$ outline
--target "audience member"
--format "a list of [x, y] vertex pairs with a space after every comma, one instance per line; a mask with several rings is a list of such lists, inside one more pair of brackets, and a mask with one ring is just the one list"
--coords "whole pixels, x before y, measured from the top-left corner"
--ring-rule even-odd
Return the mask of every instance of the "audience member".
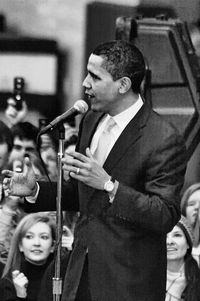
[[167, 276], [166, 293], [166, 297], [165, 301], [200, 301], [200, 271], [197, 263], [191, 254], [192, 249], [193, 245], [193, 236], [192, 229], [187, 219], [183, 215], [177, 224], [170, 233], [167, 234]]
[[[78, 135], [72, 135], [69, 139], [65, 140], [64, 145], [64, 156], [67, 157], [71, 152], [75, 150], [76, 145], [78, 137], [76, 136]], [[63, 175], [65, 180], [67, 181], [69, 178], [69, 172], [65, 171], [63, 171]]]
[[[73, 211], [63, 211], [63, 219], [64, 225], [66, 225], [67, 226], [69, 230], [67, 232], [67, 238], [65, 238], [69, 240], [71, 239], [73, 243], [74, 237], [74, 232], [75, 226], [79, 216], [79, 212]], [[64, 144], [64, 156], [66, 157], [73, 151], [75, 151], [75, 149], [78, 137], [76, 134], [73, 134], [73, 135], [69, 137], [70, 138], [66, 140]], [[69, 178], [69, 172], [67, 171], [63, 171], [63, 175], [66, 182]]]
[[200, 19], [198, 19], [198, 20], [190, 24], [189, 25], [189, 29], [191, 40], [195, 50], [195, 52], [197, 56], [199, 65], [200, 65]]
[[71, 137], [75, 135], [76, 136], [78, 136], [78, 127], [76, 127], [76, 120], [73, 118], [72, 120], [68, 120], [68, 121], [64, 123], [65, 133], [65, 140], [68, 141]]
[[22, 160], [23, 162], [24, 157], [26, 154], [30, 155], [31, 153], [36, 152], [37, 148], [36, 142], [38, 133], [38, 128], [36, 127], [32, 124], [28, 122], [21, 122], [14, 125], [11, 129], [11, 130], [13, 137], [13, 148], [11, 152], [9, 161], [11, 164], [16, 160]]
[[[23, 198], [22, 198], [18, 196], [4, 196], [4, 197], [0, 206], [0, 259], [1, 267], [3, 268], [7, 260], [8, 255], [12, 239], [13, 234], [16, 227], [21, 219], [25, 214], [24, 210], [23, 209]], [[1, 269], [0, 275], [2, 274], [2, 270]]]
[[8, 161], [11, 150], [12, 152], [13, 142], [13, 137], [11, 132], [7, 125], [1, 121], [0, 122], [0, 171], [4, 169], [8, 165]]
[[[71, 229], [66, 226], [63, 227], [62, 240], [61, 256], [60, 273], [60, 279], [64, 279], [67, 268], [68, 263], [72, 248], [73, 241], [73, 237], [71, 234]], [[52, 261], [47, 268], [44, 274], [41, 284], [41, 289], [37, 301], [51, 301], [55, 300], [53, 297], [52, 284], [52, 280], [55, 276], [55, 261]]]
[[46, 269], [53, 258], [51, 254], [54, 254], [55, 229], [56, 229], [54, 221], [45, 213], [37, 213], [33, 214], [30, 214], [24, 217], [19, 223], [12, 238], [12, 242], [7, 262], [5, 266], [2, 278], [0, 281], [1, 301], [20, 300], [27, 300], [36, 301], [40, 290], [41, 280]]
[[[10, 247], [13, 234], [15, 229], [17, 225], [21, 219], [25, 214], [23, 206], [24, 198], [17, 196], [7, 196], [6, 193], [2, 193], [2, 198], [0, 206], [0, 258], [1, 268], [6, 263]], [[41, 161], [36, 152], [31, 152], [29, 156], [32, 163], [35, 176], [35, 178], [41, 181], [47, 179], [46, 174], [41, 163]], [[19, 160], [17, 159], [13, 161], [13, 170], [20, 172], [23, 170], [23, 163], [21, 159]]]
[[1, 175], [1, 171], [6, 168], [8, 167], [9, 158], [13, 145], [13, 137], [11, 132], [7, 125], [4, 122], [0, 121], [0, 201], [2, 200], [3, 196], [3, 191], [2, 184], [3, 176]]
[[184, 193], [181, 200], [181, 211], [183, 215], [187, 218], [192, 228], [194, 237], [194, 243], [192, 251], [192, 254], [199, 264], [200, 264], [200, 183], [195, 183], [187, 188]]
[[20, 110], [19, 111], [16, 107], [16, 102], [11, 96], [7, 101], [7, 106], [5, 112], [6, 121], [9, 127], [11, 127], [20, 122], [24, 122], [26, 118], [28, 113], [28, 109], [26, 101], [22, 101], [22, 106]]
[[[5, 264], [10, 246], [11, 240], [14, 230], [21, 219], [25, 214], [23, 207], [24, 199], [18, 196], [6, 196], [6, 193], [3, 193], [3, 195], [0, 207], [0, 261]], [[32, 163], [33, 169], [35, 174], [35, 178], [41, 181], [47, 179], [45, 171], [42, 165], [39, 157], [36, 152], [31, 152], [29, 156]], [[21, 159], [19, 160], [17, 159], [13, 161], [12, 166], [14, 171], [21, 172], [23, 169], [23, 163]]]
[[48, 146], [41, 148], [40, 147], [40, 151], [41, 157], [44, 163], [49, 177], [51, 181], [57, 181], [58, 173], [57, 157], [57, 153], [55, 147], [52, 145], [48, 145]]
[[[39, 145], [38, 150], [40, 153], [40, 155], [45, 166], [49, 177], [51, 181], [57, 181], [58, 173], [57, 159], [58, 141], [57, 143], [58, 138], [55, 133], [56, 132], [49, 132], [51, 133], [46, 133], [40, 136], [38, 141]], [[39, 122], [39, 130], [42, 130], [43, 127], [49, 123], [48, 119], [40, 119]]]

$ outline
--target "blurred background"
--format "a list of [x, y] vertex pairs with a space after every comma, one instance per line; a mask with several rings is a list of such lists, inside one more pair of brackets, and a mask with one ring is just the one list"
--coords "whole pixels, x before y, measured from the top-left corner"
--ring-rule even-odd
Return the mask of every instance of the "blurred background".
[[[82, 92], [81, 83], [85, 73], [85, 62], [87, 35], [87, 22], [89, 11], [88, 7], [90, 3], [102, 3], [132, 7], [132, 16], [136, 15], [141, 6], [153, 15], [157, 13], [156, 9], [163, 6], [174, 11], [174, 15], [176, 15], [183, 20], [191, 23], [199, 19], [200, 9], [200, 1], [196, 0], [170, 0], [115, 0], [99, 1], [79, 0], [77, 1], [71, 0], [0, 0], [0, 27], [1, 31], [0, 36], [0, 54], [5, 53], [4, 46], [6, 37], [16, 39], [21, 37], [41, 39], [47, 39], [55, 41], [58, 45], [53, 45], [50, 40], [48, 45], [41, 41], [32, 41], [32, 46], [27, 44], [22, 47], [24, 52], [28, 51], [29, 53], [38, 51], [51, 52], [52, 56], [40, 67], [40, 61], [34, 64], [30, 57], [31, 68], [25, 63], [29, 70], [23, 70], [23, 73], [28, 72], [21, 75], [25, 77], [27, 92], [40, 92], [42, 86], [46, 85], [42, 92], [48, 94], [59, 93], [59, 106], [61, 111], [71, 106], [78, 99], [82, 97]], [[9, 62], [15, 65], [9, 65], [10, 74], [6, 77], [9, 71], [5, 69], [7, 65], [0, 68], [0, 92], [12, 90], [13, 86], [12, 72], [14, 76], [19, 74], [14, 74], [18, 62], [14, 58]], [[53, 56], [58, 49], [63, 57], [61, 57], [62, 62], [60, 67], [54, 60]], [[13, 44], [7, 47], [7, 51], [15, 53]], [[59, 78], [60, 82], [56, 88], [57, 75]], [[44, 70], [48, 66], [51, 70]], [[127, 9], [127, 15], [131, 11]], [[5, 58], [0, 58], [0, 62]], [[48, 78], [44, 79], [48, 73]], [[102, 23], [106, 20], [101, 20]]]

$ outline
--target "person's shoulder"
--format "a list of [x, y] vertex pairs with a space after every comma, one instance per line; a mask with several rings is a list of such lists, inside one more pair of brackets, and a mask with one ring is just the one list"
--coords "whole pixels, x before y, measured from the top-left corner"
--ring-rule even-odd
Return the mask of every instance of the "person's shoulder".
[[151, 140], [151, 144], [157, 149], [173, 149], [182, 153], [182, 155], [186, 156], [186, 147], [185, 140], [182, 133], [180, 131], [177, 127], [164, 116], [159, 114], [155, 110], [151, 109], [148, 120], [146, 125], [145, 136], [144, 136], [147, 141]]
[[159, 113], [154, 109], [152, 109], [151, 112], [151, 117], [149, 120], [149, 122], [153, 124], [158, 130], [157, 132], [161, 134], [164, 132], [166, 136], [168, 133], [169, 135], [173, 134], [181, 138], [183, 138], [183, 136], [180, 130], [170, 119], [170, 118], [164, 115], [162, 115]]

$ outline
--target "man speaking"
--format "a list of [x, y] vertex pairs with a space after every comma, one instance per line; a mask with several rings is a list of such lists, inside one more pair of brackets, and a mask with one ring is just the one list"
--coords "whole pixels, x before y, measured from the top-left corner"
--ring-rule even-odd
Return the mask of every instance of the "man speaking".
[[[118, 40], [105, 43], [97, 47], [90, 55], [87, 66], [88, 73], [83, 83], [91, 108], [84, 116], [80, 125], [78, 143], [75, 151], [68, 157], [62, 159], [64, 170], [70, 172], [70, 178], [63, 189], [62, 210], [80, 210], [80, 217], [76, 225], [74, 246], [66, 273], [63, 286], [62, 301], [70, 300], [127, 301], [165, 301], [166, 267], [166, 235], [174, 226], [180, 218], [179, 195], [183, 184], [186, 164], [185, 147], [183, 141], [174, 128], [153, 111], [150, 104], [141, 97], [140, 88], [145, 72], [145, 65], [142, 53], [133, 45], [125, 41]], [[27, 171], [20, 175], [7, 171], [3, 172], [8, 176], [3, 183], [9, 193], [22, 193], [33, 196], [37, 190], [29, 161], [26, 160]], [[37, 211], [55, 209], [55, 201], [52, 196], [51, 190], [47, 188], [48, 183], [39, 183], [40, 188], [35, 204], [28, 205], [30, 211]]]

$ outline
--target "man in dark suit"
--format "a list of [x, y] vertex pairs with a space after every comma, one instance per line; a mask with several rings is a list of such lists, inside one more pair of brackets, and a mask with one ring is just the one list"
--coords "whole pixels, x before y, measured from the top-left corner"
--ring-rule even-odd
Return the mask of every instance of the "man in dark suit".
[[[186, 162], [185, 149], [184, 144], [174, 127], [152, 110], [151, 105], [143, 100], [140, 94], [140, 88], [145, 72], [145, 64], [141, 52], [133, 45], [124, 41], [112, 41], [99, 46], [95, 49], [89, 58], [87, 67], [88, 73], [83, 83], [87, 95], [90, 101], [91, 109], [83, 118], [80, 125], [78, 143], [75, 151], [67, 158], [63, 159], [63, 169], [70, 173], [70, 179], [63, 188], [63, 195], [62, 206], [63, 210], [80, 210], [80, 217], [76, 225], [74, 246], [64, 280], [62, 300], [135, 301], [161, 301], [165, 299], [166, 263], [166, 235], [174, 226], [180, 218], [180, 191], [183, 185]], [[26, 162], [29, 174], [25, 181], [26, 174], [18, 176], [10, 172], [6, 172], [5, 188], [12, 193], [17, 193], [17, 187], [13, 183], [17, 181], [20, 192], [24, 191], [24, 186], [20, 181], [21, 177], [26, 183], [27, 189], [25, 194], [34, 195], [36, 188], [31, 172], [30, 163]], [[54, 209], [51, 190], [46, 189], [47, 183], [40, 183], [40, 189], [36, 203], [28, 206], [30, 211], [37, 211]], [[102, 158], [97, 156], [100, 141], [109, 118], [114, 119], [114, 123], [108, 131], [110, 138], [104, 142], [105, 149], [101, 151]], [[83, 297], [83, 291], [87, 296]]]

